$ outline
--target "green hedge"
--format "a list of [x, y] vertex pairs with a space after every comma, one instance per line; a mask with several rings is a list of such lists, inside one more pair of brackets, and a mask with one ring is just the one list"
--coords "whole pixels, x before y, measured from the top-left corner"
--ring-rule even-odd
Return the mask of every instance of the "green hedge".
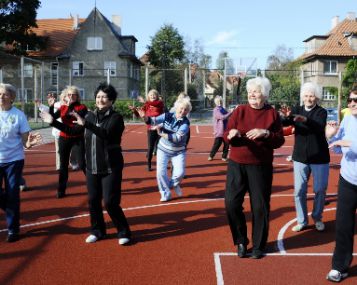
[[[114, 105], [114, 109], [120, 113], [125, 119], [132, 119], [133, 115], [132, 111], [129, 108], [130, 105], [134, 105], [132, 100], [120, 100], [116, 101]], [[32, 102], [28, 103], [24, 103], [24, 112], [28, 118], [33, 118], [34, 116], [34, 110], [35, 104]], [[91, 100], [93, 101], [83, 101], [82, 103], [86, 105], [88, 109], [93, 110], [95, 109], [95, 101]], [[13, 105], [19, 109], [22, 110], [22, 103], [20, 102], [15, 102]], [[134, 104], [136, 106], [140, 106], [141, 104], [135, 101]]]

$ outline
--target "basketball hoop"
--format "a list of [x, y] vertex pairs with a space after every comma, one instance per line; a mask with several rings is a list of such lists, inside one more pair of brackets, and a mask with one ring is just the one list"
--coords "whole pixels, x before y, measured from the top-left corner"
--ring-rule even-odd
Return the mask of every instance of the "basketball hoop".
[[246, 76], [246, 72], [238, 72], [238, 74], [237, 74], [239, 78], [244, 79]]

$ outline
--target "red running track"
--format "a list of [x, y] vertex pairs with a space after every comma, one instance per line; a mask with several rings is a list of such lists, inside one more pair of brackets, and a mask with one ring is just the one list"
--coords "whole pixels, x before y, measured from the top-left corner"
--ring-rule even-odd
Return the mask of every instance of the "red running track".
[[[226, 163], [220, 160], [220, 152], [213, 161], [207, 161], [209, 151], [213, 142], [211, 126], [191, 125], [191, 137], [187, 160], [187, 173], [182, 185], [184, 196], [165, 203], [160, 203], [154, 172], [147, 172], [145, 159], [146, 143], [146, 130], [144, 125], [127, 125], [123, 140], [125, 164], [123, 184], [122, 204], [133, 232], [133, 243], [127, 247], [119, 246], [110, 219], [105, 215], [108, 226], [108, 238], [94, 244], [88, 244], [84, 242], [89, 230], [89, 223], [84, 175], [80, 172], [70, 172], [68, 195], [65, 199], [55, 199], [57, 177], [53, 143], [40, 146], [26, 152], [26, 163], [24, 174], [31, 191], [21, 193], [21, 227], [22, 240], [12, 244], [5, 243], [6, 233], [4, 213], [0, 212], [0, 284], [155, 284], [327, 284], [325, 277], [330, 268], [332, 254], [334, 246], [334, 224], [336, 201], [336, 192], [340, 157], [332, 154], [332, 159], [327, 202], [324, 215], [326, 231], [319, 234], [312, 226], [300, 233], [291, 232], [295, 217], [293, 198], [292, 164], [285, 160], [292, 150], [293, 138], [288, 136], [286, 144], [275, 152], [275, 168], [271, 206], [271, 225], [267, 251], [268, 255], [261, 260], [239, 259], [236, 255], [227, 224], [223, 202], [225, 182]], [[343, 284], [357, 284], [357, 264], [354, 260], [348, 280]], [[251, 219], [249, 204], [247, 200], [246, 209], [250, 232]], [[309, 212], [312, 207], [312, 196], [308, 197]]]

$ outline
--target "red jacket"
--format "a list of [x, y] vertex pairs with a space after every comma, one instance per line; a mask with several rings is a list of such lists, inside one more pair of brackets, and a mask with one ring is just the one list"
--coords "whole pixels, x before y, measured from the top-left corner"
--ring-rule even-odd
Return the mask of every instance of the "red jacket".
[[[156, 117], [164, 113], [164, 105], [162, 101], [160, 100], [156, 100], [154, 101], [146, 101], [144, 105], [143, 104], [143, 109], [145, 112], [145, 116], [148, 117]], [[148, 129], [149, 128], [152, 126], [148, 125]]]

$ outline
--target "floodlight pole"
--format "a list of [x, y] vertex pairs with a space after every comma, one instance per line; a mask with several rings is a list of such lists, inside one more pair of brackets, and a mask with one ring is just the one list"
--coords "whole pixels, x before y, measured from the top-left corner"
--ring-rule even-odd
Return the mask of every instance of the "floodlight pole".
[[227, 87], [226, 85], [227, 69], [227, 57], [225, 57], [224, 60], [224, 66], [223, 83], [223, 92], [222, 96], [223, 100], [223, 107], [226, 108], [226, 91]]

